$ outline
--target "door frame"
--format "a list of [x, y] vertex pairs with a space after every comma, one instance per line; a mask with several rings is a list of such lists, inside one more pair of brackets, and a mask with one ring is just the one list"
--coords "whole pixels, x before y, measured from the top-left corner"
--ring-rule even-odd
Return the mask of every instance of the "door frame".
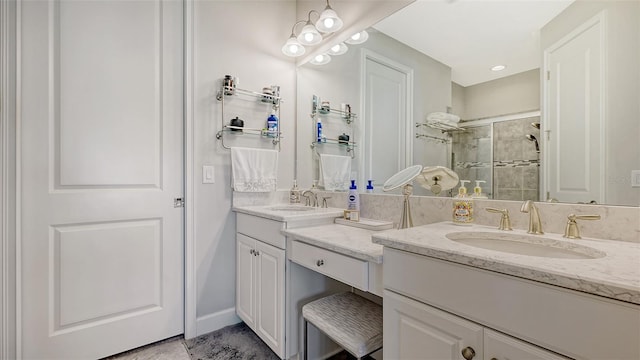
[[[406, 76], [406, 103], [405, 112], [406, 116], [405, 127], [405, 144], [404, 148], [405, 156], [405, 162], [408, 166], [413, 164], [413, 107], [414, 97], [413, 86], [414, 70], [407, 66], [374, 51], [362, 48], [361, 51], [360, 98], [360, 113], [363, 115], [358, 138], [364, 140], [367, 115], [365, 102], [366, 96], [366, 87], [367, 61], [371, 60], [402, 73]], [[364, 154], [365, 150], [365, 146], [360, 146], [359, 154], [360, 162], [358, 171], [361, 185], [367, 180], [365, 172], [365, 159]]]
[[8, 359], [17, 357], [16, 323], [17, 319], [16, 297], [17, 275], [16, 259], [17, 253], [16, 241], [17, 217], [18, 215], [16, 189], [19, 177], [19, 170], [16, 166], [18, 157], [18, 148], [15, 142], [18, 122], [16, 121], [17, 87], [17, 24], [17, 7], [15, 1], [1, 1], [0, 6], [0, 22], [2, 26], [0, 33], [0, 87], [2, 95], [0, 102], [0, 197], [0, 267], [2, 275], [0, 279], [0, 316], [1, 332], [0, 345], [0, 358]]
[[[0, 147], [0, 173], [5, 180], [0, 185], [0, 268], [2, 272], [0, 279], [0, 317], [2, 333], [0, 337], [0, 358], [22, 358], [21, 317], [17, 316], [21, 311], [21, 275], [20, 196], [17, 195], [20, 190], [21, 173], [20, 140], [20, 94], [20, 11], [22, 0], [0, 2], [0, 21], [2, 28], [0, 35], [0, 85], [3, 95], [0, 100], [0, 139], [3, 143]], [[195, 183], [194, 114], [194, 19], [194, 0], [183, 0], [183, 108], [183, 127], [184, 131], [183, 148], [183, 195], [185, 199], [183, 239], [184, 245], [184, 337], [189, 338], [196, 337], [196, 312], [197, 298], [196, 275], [196, 260], [194, 188]], [[16, 74], [15, 79], [9, 78], [9, 74]]]

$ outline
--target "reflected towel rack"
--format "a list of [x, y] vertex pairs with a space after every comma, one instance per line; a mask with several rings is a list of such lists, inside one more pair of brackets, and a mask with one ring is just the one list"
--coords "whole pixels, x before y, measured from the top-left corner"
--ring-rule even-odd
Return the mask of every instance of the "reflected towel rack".
[[416, 133], [415, 136], [417, 138], [425, 138], [433, 140], [444, 143], [447, 143], [451, 140], [434, 136], [423, 134]]
[[320, 153], [318, 152], [317, 145], [337, 145], [345, 148], [346, 151], [350, 156], [353, 160], [355, 157], [355, 153], [354, 148], [356, 145], [356, 143], [351, 141], [347, 141], [335, 139], [326, 139], [326, 142], [322, 142], [320, 143], [316, 142], [312, 142], [310, 145], [311, 148], [318, 157], [320, 157]]
[[447, 124], [449, 123], [430, 121], [428, 121], [424, 123], [416, 123], [414, 126], [419, 127], [423, 126], [435, 129], [440, 130], [444, 133], [444, 132], [459, 131], [465, 131], [466, 129], [457, 125]]

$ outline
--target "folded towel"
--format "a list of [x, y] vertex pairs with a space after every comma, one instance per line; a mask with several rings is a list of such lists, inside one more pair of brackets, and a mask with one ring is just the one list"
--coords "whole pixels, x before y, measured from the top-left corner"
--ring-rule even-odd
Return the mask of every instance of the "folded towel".
[[232, 186], [235, 191], [244, 192], [268, 192], [276, 190], [277, 181], [278, 151], [274, 150], [251, 148], [231, 147], [232, 176]]
[[351, 171], [351, 158], [347, 156], [320, 154], [320, 170], [319, 185], [324, 186], [324, 190], [346, 190], [349, 188]]
[[447, 113], [439, 112], [435, 112], [427, 115], [427, 120], [429, 121], [445, 123], [450, 124], [456, 124], [460, 121], [460, 117], [456, 115]]

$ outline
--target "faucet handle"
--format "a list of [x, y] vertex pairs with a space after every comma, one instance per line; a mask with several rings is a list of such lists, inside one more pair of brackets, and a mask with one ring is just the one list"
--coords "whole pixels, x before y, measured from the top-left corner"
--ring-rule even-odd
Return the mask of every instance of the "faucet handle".
[[328, 208], [327, 200], [332, 198], [330, 197], [322, 197], [322, 208]]
[[579, 215], [571, 214], [567, 216], [568, 220], [563, 237], [573, 239], [581, 239], [579, 228], [577, 224], [576, 220], [597, 220], [601, 219], [601, 215]]
[[500, 230], [512, 230], [508, 209], [500, 209], [488, 207], [485, 210], [492, 213], [498, 213], [502, 214], [498, 228]]

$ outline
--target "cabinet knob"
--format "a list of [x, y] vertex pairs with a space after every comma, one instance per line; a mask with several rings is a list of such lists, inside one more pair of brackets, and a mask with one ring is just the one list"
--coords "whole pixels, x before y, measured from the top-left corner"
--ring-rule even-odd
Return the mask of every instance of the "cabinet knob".
[[319, 267], [323, 265], [324, 265], [324, 260], [320, 259], [322, 260], [317, 260], [316, 265]]
[[250, 254], [255, 255], [255, 250], [254, 249], [250, 249], [249, 253], [250, 251]]
[[476, 354], [473, 348], [471, 347], [465, 347], [461, 352], [462, 355], [465, 360], [470, 360], [474, 358]]
[[260, 252], [256, 250], [255, 249], [254, 254], [255, 256], [259, 256], [260, 254]]

